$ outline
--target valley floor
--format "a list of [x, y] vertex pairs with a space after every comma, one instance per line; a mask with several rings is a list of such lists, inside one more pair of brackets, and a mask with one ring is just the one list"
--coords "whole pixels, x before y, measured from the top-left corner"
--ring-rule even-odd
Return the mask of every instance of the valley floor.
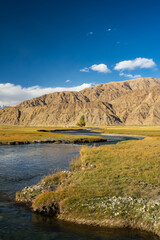
[[42, 143], [88, 143], [101, 142], [106, 141], [106, 139], [102, 137], [98, 137], [78, 135], [78, 136], [73, 135], [59, 134], [58, 131], [63, 130], [80, 129], [78, 128], [70, 128], [50, 127], [31, 127], [25, 126], [27, 127], [17, 126], [0, 126], [0, 144], [3, 145], [16, 145], [21, 144]]
[[23, 202], [30, 204], [33, 211], [56, 216], [61, 219], [78, 223], [89, 224], [110, 227], [130, 227], [150, 231], [160, 236], [160, 127], [107, 127], [99, 130], [104, 133], [142, 135], [147, 137], [142, 140], [134, 140], [124, 141], [114, 145], [107, 145], [96, 147], [83, 147], [80, 153], [80, 157], [71, 163], [71, 170], [54, 173], [42, 179], [40, 183], [34, 186], [27, 187], [16, 194], [16, 201]]

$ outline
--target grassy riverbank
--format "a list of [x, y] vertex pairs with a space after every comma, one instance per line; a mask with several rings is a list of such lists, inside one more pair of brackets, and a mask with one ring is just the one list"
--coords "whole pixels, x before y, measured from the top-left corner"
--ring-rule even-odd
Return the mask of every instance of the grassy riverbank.
[[154, 137], [160, 137], [160, 126], [153, 126], [155, 127], [147, 126], [138, 126], [140, 127], [134, 126], [116, 126], [107, 126], [109, 127], [105, 127], [98, 130], [98, 132], [105, 133], [114, 134], [118, 134], [135, 135], [140, 135]]
[[[59, 142], [70, 143], [92, 143], [100, 141], [104, 141], [104, 138], [89, 136], [81, 136], [71, 135], [61, 134], [53, 132], [49, 132], [47, 131], [67, 130], [65, 131], [70, 130], [69, 128], [65, 128], [45, 127], [22, 127], [12, 126], [14, 127], [6, 126], [0, 126], [0, 144], [23, 144], [41, 142], [41, 143], [50, 142], [56, 142], [61, 143]], [[73, 129], [77, 129], [79, 128], [75, 128]]]
[[[153, 232], [160, 236], [160, 127], [135, 127], [112, 127], [102, 130], [105, 132], [127, 134], [139, 134], [149, 136], [144, 139], [136, 141], [136, 140], [125, 141], [114, 145], [107, 145], [93, 148], [83, 147], [80, 153], [80, 158], [71, 162], [71, 171], [67, 172], [59, 172], [46, 177], [37, 185], [23, 190], [16, 195], [16, 199], [23, 202], [30, 201], [33, 210], [39, 212], [50, 214], [56, 214], [58, 218], [73, 222], [97, 225], [109, 227], [129, 227], [141, 229]], [[57, 187], [55, 191], [51, 191], [55, 186]]]

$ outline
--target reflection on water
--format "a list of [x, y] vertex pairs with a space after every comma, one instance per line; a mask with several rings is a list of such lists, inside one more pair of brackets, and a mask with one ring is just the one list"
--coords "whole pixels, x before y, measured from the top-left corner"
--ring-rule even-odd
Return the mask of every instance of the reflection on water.
[[25, 186], [37, 183], [42, 177], [52, 171], [60, 169], [69, 169], [69, 164], [70, 160], [76, 157], [79, 153], [81, 146], [75, 145], [69, 145], [47, 144], [42, 145], [38, 144], [33, 144], [31, 145], [7, 146], [0, 146], [0, 240], [19, 240], [23, 239], [30, 240], [49, 240], [53, 239], [58, 240], [66, 239], [85, 240], [130, 240], [128, 239], [144, 240], [157, 239], [152, 235], [146, 233], [128, 230], [109, 230], [91, 227], [75, 225], [59, 221], [55, 219], [34, 214], [28, 209], [22, 206], [18, 206], [13, 202], [8, 200], [14, 197], [15, 191], [20, 189]]

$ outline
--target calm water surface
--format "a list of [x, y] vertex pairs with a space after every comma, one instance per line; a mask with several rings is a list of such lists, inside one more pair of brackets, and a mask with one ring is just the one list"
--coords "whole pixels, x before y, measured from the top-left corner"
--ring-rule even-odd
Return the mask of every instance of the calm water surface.
[[57, 170], [64, 169], [68, 170], [70, 160], [78, 156], [81, 146], [75, 145], [42, 144], [33, 144], [29, 145], [9, 146], [0, 146], [0, 240], [53, 240], [71, 239], [80, 240], [135, 240], [154, 240], [158, 238], [148, 233], [129, 230], [109, 230], [93, 227], [81, 226], [63, 222], [52, 218], [46, 217], [31, 213], [29, 209], [21, 206], [17, 206], [11, 199], [13, 199], [16, 191], [26, 186], [37, 183], [43, 176]]

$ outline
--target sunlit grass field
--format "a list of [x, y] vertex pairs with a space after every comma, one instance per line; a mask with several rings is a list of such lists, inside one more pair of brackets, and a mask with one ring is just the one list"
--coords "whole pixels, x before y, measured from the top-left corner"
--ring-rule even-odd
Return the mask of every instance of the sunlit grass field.
[[153, 137], [155, 136], [160, 137], [160, 126], [106, 126], [108, 127], [104, 127], [99, 130], [99, 132], [115, 134], [121, 134], [138, 135], [149, 136]]
[[61, 172], [48, 176], [42, 180], [41, 185], [58, 185], [57, 190], [53, 192], [43, 193], [37, 196], [32, 205], [35, 210], [56, 201], [58, 202], [62, 213], [58, 217], [67, 220], [85, 222], [90, 221], [95, 224], [104, 225], [106, 219], [113, 219], [117, 222], [117, 226], [121, 226], [122, 223], [154, 232], [160, 235], [160, 206], [149, 201], [155, 201], [160, 200], [160, 127], [108, 127], [102, 130], [106, 133], [123, 134], [134, 134], [147, 136], [142, 140], [134, 140], [124, 141], [114, 145], [107, 145], [96, 147], [83, 147], [79, 158], [71, 162], [71, 171], [68, 173]]
[[[58, 128], [52, 127], [33, 127], [7, 126], [0, 126], [0, 142], [1, 144], [17, 142], [17, 143], [22, 142], [26, 143], [27, 142], [42, 141], [46, 141], [51, 140], [49, 141], [60, 140], [68, 140], [74, 143], [75, 142], [77, 141], [82, 142], [95, 142], [101, 140], [103, 139], [99, 137], [87, 136], [81, 136], [61, 134], [53, 132], [43, 132], [38, 130], [42, 130], [48, 131], [61, 130], [71, 130], [68, 128], [64, 128], [56, 127]], [[80, 129], [78, 128], [73, 128], [76, 129]]]

